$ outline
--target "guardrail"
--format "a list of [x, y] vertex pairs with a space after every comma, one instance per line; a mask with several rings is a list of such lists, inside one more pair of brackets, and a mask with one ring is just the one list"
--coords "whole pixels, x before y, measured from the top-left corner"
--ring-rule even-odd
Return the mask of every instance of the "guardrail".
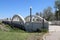
[[60, 25], [60, 21], [49, 21], [49, 24], [52, 25]]

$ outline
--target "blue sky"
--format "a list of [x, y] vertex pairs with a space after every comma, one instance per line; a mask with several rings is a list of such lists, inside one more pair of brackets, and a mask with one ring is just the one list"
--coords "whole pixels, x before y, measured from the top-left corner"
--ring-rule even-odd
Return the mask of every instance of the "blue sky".
[[35, 14], [37, 12], [42, 12], [43, 10], [44, 9], [48, 7], [49, 6], [51, 6], [53, 9], [54, 11], [54, 2], [56, 1], [52, 0], [0, 0], [0, 18], [7, 18], [11, 17], [15, 14], [19, 14], [23, 16], [24, 17], [28, 16], [29, 14], [29, 9], [31, 5], [32, 7], [32, 13]]

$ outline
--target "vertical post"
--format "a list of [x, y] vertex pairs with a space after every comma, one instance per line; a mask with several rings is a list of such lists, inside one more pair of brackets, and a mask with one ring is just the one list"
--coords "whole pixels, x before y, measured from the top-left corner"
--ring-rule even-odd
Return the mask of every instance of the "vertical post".
[[30, 22], [32, 22], [32, 7], [30, 7]]
[[30, 27], [31, 33], [33, 31], [33, 27], [32, 18], [32, 7], [30, 7], [30, 23], [31, 29]]
[[58, 22], [59, 20], [59, 11], [58, 13]]
[[57, 9], [58, 19], [59, 22], [59, 9]]
[[43, 30], [44, 28], [44, 16], [43, 18]]

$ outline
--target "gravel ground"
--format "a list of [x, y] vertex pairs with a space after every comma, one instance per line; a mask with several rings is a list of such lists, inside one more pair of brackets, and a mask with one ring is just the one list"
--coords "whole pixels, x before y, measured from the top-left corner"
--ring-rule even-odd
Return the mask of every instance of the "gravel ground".
[[41, 33], [31, 33], [31, 35], [26, 39], [29, 40], [42, 40], [43, 36], [43, 34]]
[[52, 25], [50, 25], [49, 28], [49, 33], [45, 34], [43, 37], [44, 40], [60, 40], [60, 26]]

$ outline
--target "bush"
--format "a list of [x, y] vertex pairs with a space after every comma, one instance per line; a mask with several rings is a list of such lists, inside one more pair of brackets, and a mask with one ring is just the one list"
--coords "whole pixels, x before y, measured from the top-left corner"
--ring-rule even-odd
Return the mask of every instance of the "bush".
[[1, 25], [3, 23], [1, 22], [0, 22]]
[[45, 33], [49, 31], [46, 29], [43, 29], [40, 31]]

